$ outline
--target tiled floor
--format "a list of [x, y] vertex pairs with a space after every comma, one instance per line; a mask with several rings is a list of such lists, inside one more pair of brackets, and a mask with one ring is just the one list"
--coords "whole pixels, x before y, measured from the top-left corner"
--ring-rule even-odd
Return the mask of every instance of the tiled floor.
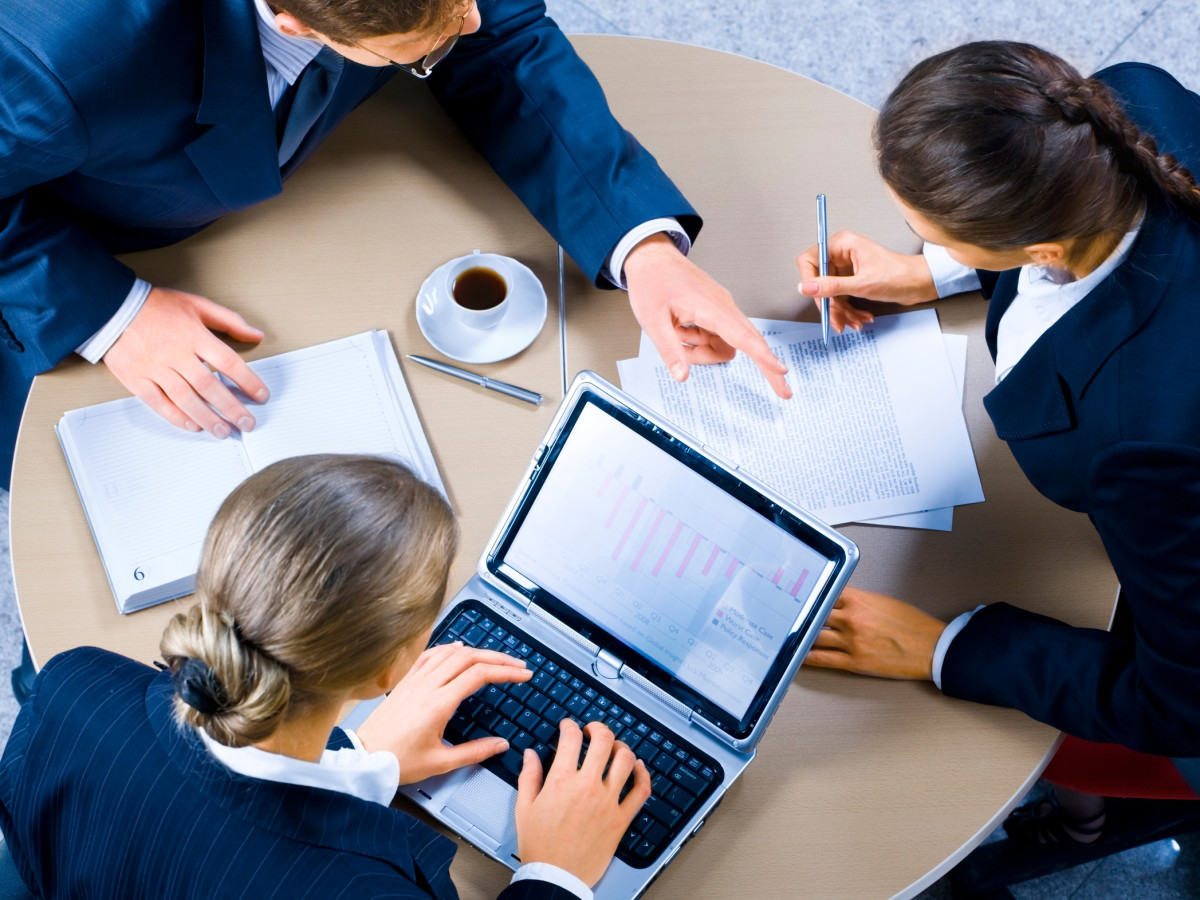
[[[628, 34], [689, 42], [745, 55], [815, 78], [877, 107], [898, 78], [920, 58], [965, 41], [989, 38], [1018, 39], [1040, 44], [1065, 56], [1083, 70], [1094, 70], [1115, 62], [1136, 59], [1160, 65], [1193, 89], [1200, 88], [1200, 4], [1193, 0], [1099, 0], [1089, 3], [1067, 0], [993, 0], [987, 4], [934, 0], [922, 3], [898, 3], [893, 0], [844, 0], [835, 3], [795, 0], [547, 0], [550, 13], [568, 32]], [[1165, 841], [1012, 888], [1017, 900], [1150, 900], [1185, 900], [1200, 897], [1200, 837]], [[0, 491], [0, 675], [20, 660], [19, 621], [12, 591], [8, 547], [8, 495]], [[0, 683], [0, 741], [7, 736], [17, 709], [5, 686]], [[943, 900], [950, 892], [941, 882], [920, 896], [925, 900]]]

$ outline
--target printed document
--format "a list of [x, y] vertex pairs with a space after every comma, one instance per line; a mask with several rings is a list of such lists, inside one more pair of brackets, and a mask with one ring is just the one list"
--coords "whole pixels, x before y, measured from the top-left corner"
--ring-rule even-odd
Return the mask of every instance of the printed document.
[[924, 310], [879, 318], [859, 331], [832, 336], [829, 347], [824, 346], [818, 324], [756, 320], [773, 352], [787, 363], [793, 397], [785, 402], [774, 395], [755, 365], [743, 353], [727, 364], [693, 367], [687, 383], [675, 383], [650, 342], [644, 338], [638, 358], [617, 363], [623, 389], [681, 426], [710, 447], [832, 525], [926, 511], [984, 500], [961, 406], [961, 399], [934, 310]]

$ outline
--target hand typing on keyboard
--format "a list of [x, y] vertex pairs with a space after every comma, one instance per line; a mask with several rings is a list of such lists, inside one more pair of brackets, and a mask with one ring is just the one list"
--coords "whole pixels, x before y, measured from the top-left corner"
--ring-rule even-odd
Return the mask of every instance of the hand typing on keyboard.
[[[522, 861], [551, 863], [577, 876], [591, 887], [599, 881], [610, 864], [619, 843], [651, 793], [651, 778], [644, 763], [604, 725], [593, 721], [581, 729], [572, 719], [562, 720], [556, 754], [547, 775], [534, 749], [524, 751], [524, 764], [518, 780], [518, 795], [515, 813], [520, 857]], [[583, 748], [585, 734], [590, 744]]]
[[500, 737], [485, 737], [451, 746], [441, 740], [447, 724], [463, 700], [489, 684], [527, 681], [532, 674], [522, 661], [496, 651], [467, 647], [458, 642], [425, 649], [398, 684], [391, 671], [405, 671], [399, 659], [381, 679], [380, 690], [393, 689], [356, 732], [367, 751], [388, 750], [396, 756], [400, 765], [400, 784], [412, 783], [487, 759], [509, 749], [508, 741]]

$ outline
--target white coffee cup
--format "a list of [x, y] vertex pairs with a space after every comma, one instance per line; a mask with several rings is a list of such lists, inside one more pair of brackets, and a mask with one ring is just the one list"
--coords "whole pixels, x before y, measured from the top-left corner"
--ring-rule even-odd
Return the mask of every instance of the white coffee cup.
[[444, 290], [456, 318], [463, 326], [476, 330], [487, 330], [495, 327], [507, 313], [510, 305], [516, 272], [512, 260], [505, 256], [476, 251], [456, 260], [446, 270]]

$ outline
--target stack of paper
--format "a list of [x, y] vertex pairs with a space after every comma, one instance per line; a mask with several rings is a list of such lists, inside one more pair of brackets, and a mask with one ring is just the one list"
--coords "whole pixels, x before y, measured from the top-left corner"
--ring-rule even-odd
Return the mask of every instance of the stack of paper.
[[832, 525], [855, 521], [949, 531], [953, 506], [984, 500], [962, 410], [962, 389], [966, 355], [966, 337], [942, 334], [934, 310], [926, 310], [879, 318], [859, 331], [833, 336], [825, 348], [818, 324], [753, 319], [774, 353], [787, 363], [793, 397], [785, 401], [775, 396], [754, 364], [743, 353], [727, 364], [693, 367], [687, 383], [675, 383], [651, 342], [643, 335], [638, 358], [617, 362], [623, 389], [684, 428], [708, 446]]

